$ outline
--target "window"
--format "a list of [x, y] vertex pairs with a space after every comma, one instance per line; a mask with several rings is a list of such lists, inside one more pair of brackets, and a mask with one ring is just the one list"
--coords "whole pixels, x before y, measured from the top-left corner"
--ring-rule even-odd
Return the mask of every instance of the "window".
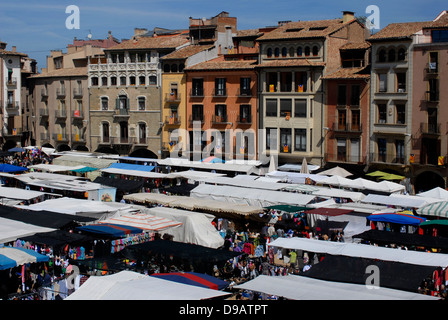
[[120, 85], [122, 86], [126, 86], [126, 77], [122, 76], [121, 78], [120, 76]]
[[117, 84], [117, 78], [114, 76], [113, 76], [109, 79], [111, 80], [111, 84], [112, 86], [116, 86]]
[[297, 50], [297, 56], [301, 57], [303, 54], [303, 52], [302, 47], [298, 47]]
[[397, 61], [405, 61], [406, 57], [406, 49], [402, 48], [401, 47], [398, 51]]
[[146, 109], [146, 101], [145, 97], [138, 97], [138, 110], [142, 111]]
[[282, 57], [287, 57], [287, 48], [285, 47], [283, 47], [281, 53], [282, 51]]
[[292, 114], [292, 100], [290, 99], [280, 99], [280, 116], [283, 117], [290, 117]]
[[360, 86], [358, 85], [352, 85], [351, 88], [351, 94], [350, 105], [353, 106], [359, 106], [360, 104]]
[[121, 121], [119, 125], [120, 125], [120, 143], [128, 143], [128, 123], [125, 121]]
[[275, 48], [274, 51], [274, 55], [275, 57], [279, 57], [280, 52], [279, 48]]
[[144, 123], [139, 123], [138, 128], [138, 133], [139, 143], [142, 144], [146, 144], [146, 124]]
[[106, 143], [109, 142], [110, 138], [109, 139], [110, 135], [109, 128], [109, 123], [105, 122], [103, 122], [102, 125], [102, 141]]
[[192, 120], [195, 121], [203, 121], [203, 105], [193, 105], [192, 108]]
[[396, 140], [395, 143], [395, 163], [404, 163], [405, 156], [404, 155], [404, 140]]
[[139, 76], [139, 85], [144, 85], [146, 84], [146, 80], [145, 76]]
[[272, 148], [273, 146], [274, 148], [277, 142], [277, 130], [274, 128], [266, 128], [266, 150], [270, 150], [272, 145]]
[[360, 123], [361, 125], [360, 118], [360, 110], [351, 110], [351, 127], [352, 131], [360, 131]]
[[404, 72], [398, 72], [396, 73], [397, 87], [397, 92], [406, 92], [406, 73]]
[[227, 122], [227, 116], [226, 105], [222, 104], [219, 104], [215, 105], [215, 121], [218, 122]]
[[266, 117], [277, 117], [277, 99], [266, 99]]
[[101, 85], [103, 86], [107, 86], [108, 82], [108, 78], [106, 77], [102, 77], [101, 80]]
[[178, 68], [177, 64], [173, 64], [172, 66], [171, 64], [171, 72], [176, 73], [178, 72]]
[[295, 49], [292, 47], [290, 47], [289, 51], [289, 55], [290, 57], [294, 57], [295, 53]]
[[431, 32], [432, 38], [432, 42], [448, 42], [448, 30], [432, 30]]
[[339, 109], [338, 112], [338, 130], [346, 130], [346, 121], [347, 111], [344, 109]]
[[63, 66], [63, 58], [61, 57], [56, 57], [58, 58], [54, 58], [54, 63], [55, 69], [61, 69]]
[[204, 95], [203, 86], [203, 79], [201, 78], [193, 78], [192, 81], [192, 96], [202, 96]]
[[386, 123], [387, 121], [387, 105], [385, 104], [379, 104], [377, 108], [378, 108], [378, 119], [377, 123]]
[[157, 77], [153, 75], [154, 76], [149, 76], [149, 85], [157, 85]]
[[291, 129], [289, 128], [281, 128], [280, 131], [280, 152], [285, 153], [291, 153], [292, 142], [291, 138]]
[[313, 56], [318, 56], [319, 52], [319, 47], [317, 46], [313, 46], [312, 52]]
[[250, 86], [251, 82], [251, 78], [243, 77], [245, 78], [240, 78], [240, 93], [241, 95], [250, 96], [251, 94], [251, 90]]
[[137, 58], [139, 63], [140, 62], [146, 62], [146, 54], [144, 53], [138, 53]]
[[120, 53], [122, 54], [118, 54], [118, 63], [124, 63], [125, 56], [124, 58], [124, 53]]
[[396, 53], [395, 49], [390, 49], [388, 53], [388, 61], [390, 62], [394, 62], [396, 58]]
[[130, 79], [130, 84], [131, 86], [135, 86], [136, 84], [136, 77], [134, 76], [130, 76], [129, 81]]
[[226, 78], [216, 78], [215, 81], [215, 95], [218, 96], [225, 96], [226, 94]]
[[428, 101], [434, 102], [438, 101], [439, 97], [439, 92], [438, 87], [439, 89], [438, 83], [438, 79], [429, 79], [428, 83], [429, 85], [428, 97]]
[[347, 104], [347, 86], [345, 85], [339, 85], [338, 88], [337, 105], [340, 106], [346, 106]]
[[128, 109], [129, 101], [128, 97], [124, 95], [120, 95], [117, 100], [117, 109], [123, 109], [121, 110]]
[[268, 48], [267, 51], [267, 57], [270, 58], [272, 57], [273, 51], [272, 53], [272, 48]]
[[98, 86], [98, 77], [92, 77], [91, 80], [91, 85], [94, 86]]
[[378, 92], [387, 92], [387, 73], [379, 73], [378, 76]]
[[277, 90], [277, 72], [269, 72], [267, 73], [266, 74], [266, 91], [269, 92], [276, 92]]
[[251, 123], [251, 105], [240, 105], [240, 109], [239, 120], [240, 123]]
[[300, 151], [305, 152], [306, 150], [307, 145], [306, 142], [307, 139], [306, 134], [306, 129], [295, 129], [295, 139], [294, 150], [296, 151]]
[[347, 149], [347, 145], [346, 147], [347, 142], [346, 139], [340, 138], [338, 139], [337, 140], [337, 160], [340, 161], [346, 161]]
[[106, 97], [101, 97], [101, 110], [106, 111], [108, 110], [109, 99]]
[[295, 81], [296, 91], [294, 92], [307, 92], [307, 81], [308, 75], [307, 77], [307, 72], [296, 72], [295, 75]]
[[384, 49], [380, 49], [378, 55], [378, 62], [386, 62], [386, 50]]
[[352, 138], [351, 140], [350, 138], [350, 161], [353, 162], [360, 162], [360, 139], [356, 138]]
[[429, 108], [427, 109], [428, 127], [427, 132], [430, 133], [440, 133], [437, 114], [437, 108]]
[[308, 46], [306, 46], [304, 52], [305, 50], [305, 56], [310, 56], [310, 47]]
[[290, 72], [281, 72], [280, 75], [280, 91], [283, 92], [291, 92], [292, 86], [292, 73]]
[[306, 118], [307, 116], [307, 100], [305, 99], [295, 99], [294, 102], [294, 117]]
[[396, 124], [405, 124], [406, 122], [406, 118], [405, 105], [403, 104], [399, 104], [395, 106], [396, 112]]
[[429, 68], [428, 69], [430, 73], [437, 73], [438, 71], [438, 52], [430, 52]]

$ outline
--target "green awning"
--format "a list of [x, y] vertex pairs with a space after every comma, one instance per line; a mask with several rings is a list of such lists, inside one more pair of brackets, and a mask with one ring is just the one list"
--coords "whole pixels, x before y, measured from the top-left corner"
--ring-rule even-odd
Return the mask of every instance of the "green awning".
[[448, 201], [439, 201], [441, 202], [437, 202], [429, 204], [418, 209], [417, 208], [417, 212], [420, 216], [421, 215], [435, 216], [448, 218]]
[[289, 212], [295, 212], [302, 211], [307, 209], [309, 208], [301, 206], [283, 205], [275, 205], [273, 206], [265, 207], [265, 209], [270, 209], [282, 211]]
[[441, 225], [448, 226], [448, 220], [428, 220], [423, 222], [419, 225], [422, 226], [437, 225]]
[[384, 175], [379, 177], [379, 179], [390, 180], [401, 180], [405, 178], [404, 176], [393, 174], [386, 174]]
[[368, 176], [377, 177], [381, 177], [387, 175], [388, 175], [388, 173], [380, 171], [375, 171], [373, 172], [365, 174]]

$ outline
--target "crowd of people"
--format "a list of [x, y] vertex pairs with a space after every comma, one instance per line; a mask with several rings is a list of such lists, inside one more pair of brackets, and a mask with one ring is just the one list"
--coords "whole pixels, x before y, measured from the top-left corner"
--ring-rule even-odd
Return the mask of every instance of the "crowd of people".
[[39, 148], [36, 147], [31, 149], [22, 149], [22, 151], [10, 152], [3, 154], [0, 158], [0, 163], [5, 163], [17, 166], [26, 167], [34, 165], [43, 163], [44, 164], [51, 164], [53, 157], [48, 155]]

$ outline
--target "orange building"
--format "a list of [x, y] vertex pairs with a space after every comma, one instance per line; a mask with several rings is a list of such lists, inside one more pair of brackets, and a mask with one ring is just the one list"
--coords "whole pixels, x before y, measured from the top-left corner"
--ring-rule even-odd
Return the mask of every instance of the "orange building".
[[257, 102], [257, 74], [255, 70], [256, 62], [256, 54], [232, 54], [221, 56], [212, 60], [194, 65], [185, 69], [187, 76], [186, 88], [187, 92], [187, 129], [189, 137], [189, 144], [190, 158], [197, 160], [208, 154], [218, 156], [223, 159], [234, 159], [239, 158], [256, 159]]

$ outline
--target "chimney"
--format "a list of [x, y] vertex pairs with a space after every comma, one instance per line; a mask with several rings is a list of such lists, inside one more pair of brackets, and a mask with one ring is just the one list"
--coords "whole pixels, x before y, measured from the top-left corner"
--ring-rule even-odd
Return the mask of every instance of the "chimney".
[[343, 11], [343, 23], [346, 23], [353, 20], [354, 18], [354, 12], [350, 11]]
[[12, 46], [12, 52], [16, 52], [16, 46]]

